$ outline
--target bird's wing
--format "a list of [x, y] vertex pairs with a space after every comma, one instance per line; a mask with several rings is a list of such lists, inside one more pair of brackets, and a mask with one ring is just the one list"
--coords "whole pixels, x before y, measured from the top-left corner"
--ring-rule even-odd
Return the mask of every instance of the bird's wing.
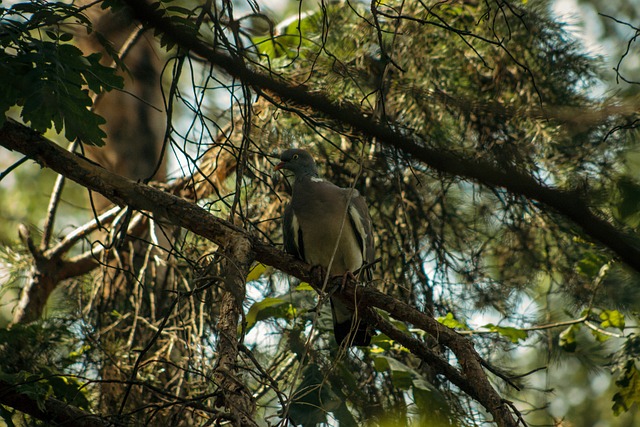
[[286, 252], [291, 254], [302, 260], [305, 260], [304, 249], [304, 245], [301, 231], [298, 220], [294, 212], [291, 203], [285, 208], [283, 222], [283, 232], [284, 248]]
[[352, 196], [349, 208], [349, 220], [362, 252], [362, 258], [364, 263], [369, 263], [373, 262], [375, 258], [374, 249], [374, 242], [372, 226], [372, 222], [365, 199], [356, 192]]

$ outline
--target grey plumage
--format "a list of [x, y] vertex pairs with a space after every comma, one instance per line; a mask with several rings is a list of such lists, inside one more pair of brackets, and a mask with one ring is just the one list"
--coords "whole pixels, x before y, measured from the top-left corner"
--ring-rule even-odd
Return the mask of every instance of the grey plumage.
[[[282, 153], [281, 162], [275, 168], [291, 170], [295, 176], [291, 201], [285, 209], [283, 224], [283, 233], [285, 250], [312, 265], [320, 265], [332, 276], [354, 272], [374, 260], [374, 243], [371, 220], [365, 200], [356, 189], [344, 189], [319, 178], [315, 162], [309, 153], [300, 149], [290, 149]], [[347, 337], [349, 345], [369, 345], [372, 333], [370, 328], [363, 322], [354, 319], [354, 312], [336, 298], [331, 298], [335, 338], [340, 345]], [[363, 275], [368, 279], [372, 276], [368, 269]]]

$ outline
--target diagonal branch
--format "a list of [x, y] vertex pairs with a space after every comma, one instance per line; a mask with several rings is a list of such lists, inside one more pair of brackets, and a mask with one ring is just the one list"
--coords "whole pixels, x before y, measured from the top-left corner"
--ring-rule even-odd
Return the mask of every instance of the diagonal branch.
[[[8, 120], [0, 132], [0, 144], [9, 149], [19, 151], [44, 166], [48, 167], [87, 188], [100, 193], [118, 205], [127, 205], [132, 209], [152, 212], [156, 218], [164, 218], [229, 250], [233, 250], [234, 242], [249, 242], [256, 260], [313, 284], [316, 290], [321, 291], [323, 282], [309, 265], [279, 250], [231, 223], [214, 216], [204, 209], [183, 199], [112, 173], [76, 154], [72, 154], [44, 138], [24, 125]], [[408, 335], [391, 332], [374, 312], [368, 312], [375, 323], [408, 348], [416, 350], [416, 355], [429, 363], [442, 374], [480, 403], [491, 413], [499, 426], [511, 427], [516, 425], [507, 404], [503, 401], [492, 387], [482, 369], [480, 356], [476, 353], [471, 342], [454, 331], [437, 322], [433, 317], [395, 299], [372, 289], [356, 288], [354, 282], [348, 282], [344, 294], [345, 301], [359, 301], [363, 308], [378, 307], [387, 311], [397, 319], [409, 322], [423, 329], [454, 352], [461, 367], [461, 372], [442, 359], [436, 360], [424, 345], [418, 346]], [[228, 283], [229, 309], [237, 302], [233, 290], [238, 290], [239, 283]], [[231, 407], [236, 406], [235, 402], [227, 402]], [[336, 281], [341, 284], [341, 277]], [[229, 331], [234, 330], [231, 324]]]
[[362, 112], [359, 106], [343, 102], [334, 102], [322, 94], [312, 91], [303, 85], [290, 84], [272, 74], [249, 69], [239, 58], [222, 53], [190, 32], [175, 27], [168, 18], [164, 17], [161, 11], [150, 7], [146, 0], [129, 0], [125, 2], [141, 22], [154, 28], [184, 48], [200, 56], [231, 75], [244, 81], [259, 93], [267, 92], [285, 101], [301, 106], [309, 107], [331, 119], [350, 126], [356, 131], [399, 149], [437, 171], [475, 181], [493, 187], [501, 187], [513, 193], [547, 205], [580, 227], [584, 233], [608, 248], [621, 260], [640, 273], [640, 243], [637, 238], [608, 221], [605, 213], [592, 208], [585, 197], [578, 191], [562, 190], [544, 185], [530, 175], [513, 166], [480, 159], [470, 159], [453, 152], [427, 147], [419, 137], [398, 131], [399, 126], [388, 126], [377, 122]]

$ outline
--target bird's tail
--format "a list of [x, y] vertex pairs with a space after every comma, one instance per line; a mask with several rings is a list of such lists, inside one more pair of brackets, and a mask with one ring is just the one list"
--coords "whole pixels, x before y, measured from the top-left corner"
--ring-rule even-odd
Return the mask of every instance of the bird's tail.
[[349, 308], [336, 298], [331, 297], [331, 302], [334, 330], [334, 335], [338, 345], [342, 346], [344, 342], [349, 346], [369, 346], [373, 333], [372, 328], [362, 320], [358, 319], [356, 314]]

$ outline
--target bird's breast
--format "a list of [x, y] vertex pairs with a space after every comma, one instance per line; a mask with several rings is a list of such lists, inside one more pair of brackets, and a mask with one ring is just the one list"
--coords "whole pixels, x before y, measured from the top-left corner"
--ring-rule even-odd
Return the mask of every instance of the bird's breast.
[[319, 265], [329, 271], [330, 275], [336, 275], [343, 274], [348, 271], [355, 271], [363, 265], [363, 256], [345, 209], [344, 203], [337, 206], [325, 207], [319, 207], [315, 215], [302, 215], [296, 214], [302, 234], [305, 250], [306, 261], [313, 265]]

